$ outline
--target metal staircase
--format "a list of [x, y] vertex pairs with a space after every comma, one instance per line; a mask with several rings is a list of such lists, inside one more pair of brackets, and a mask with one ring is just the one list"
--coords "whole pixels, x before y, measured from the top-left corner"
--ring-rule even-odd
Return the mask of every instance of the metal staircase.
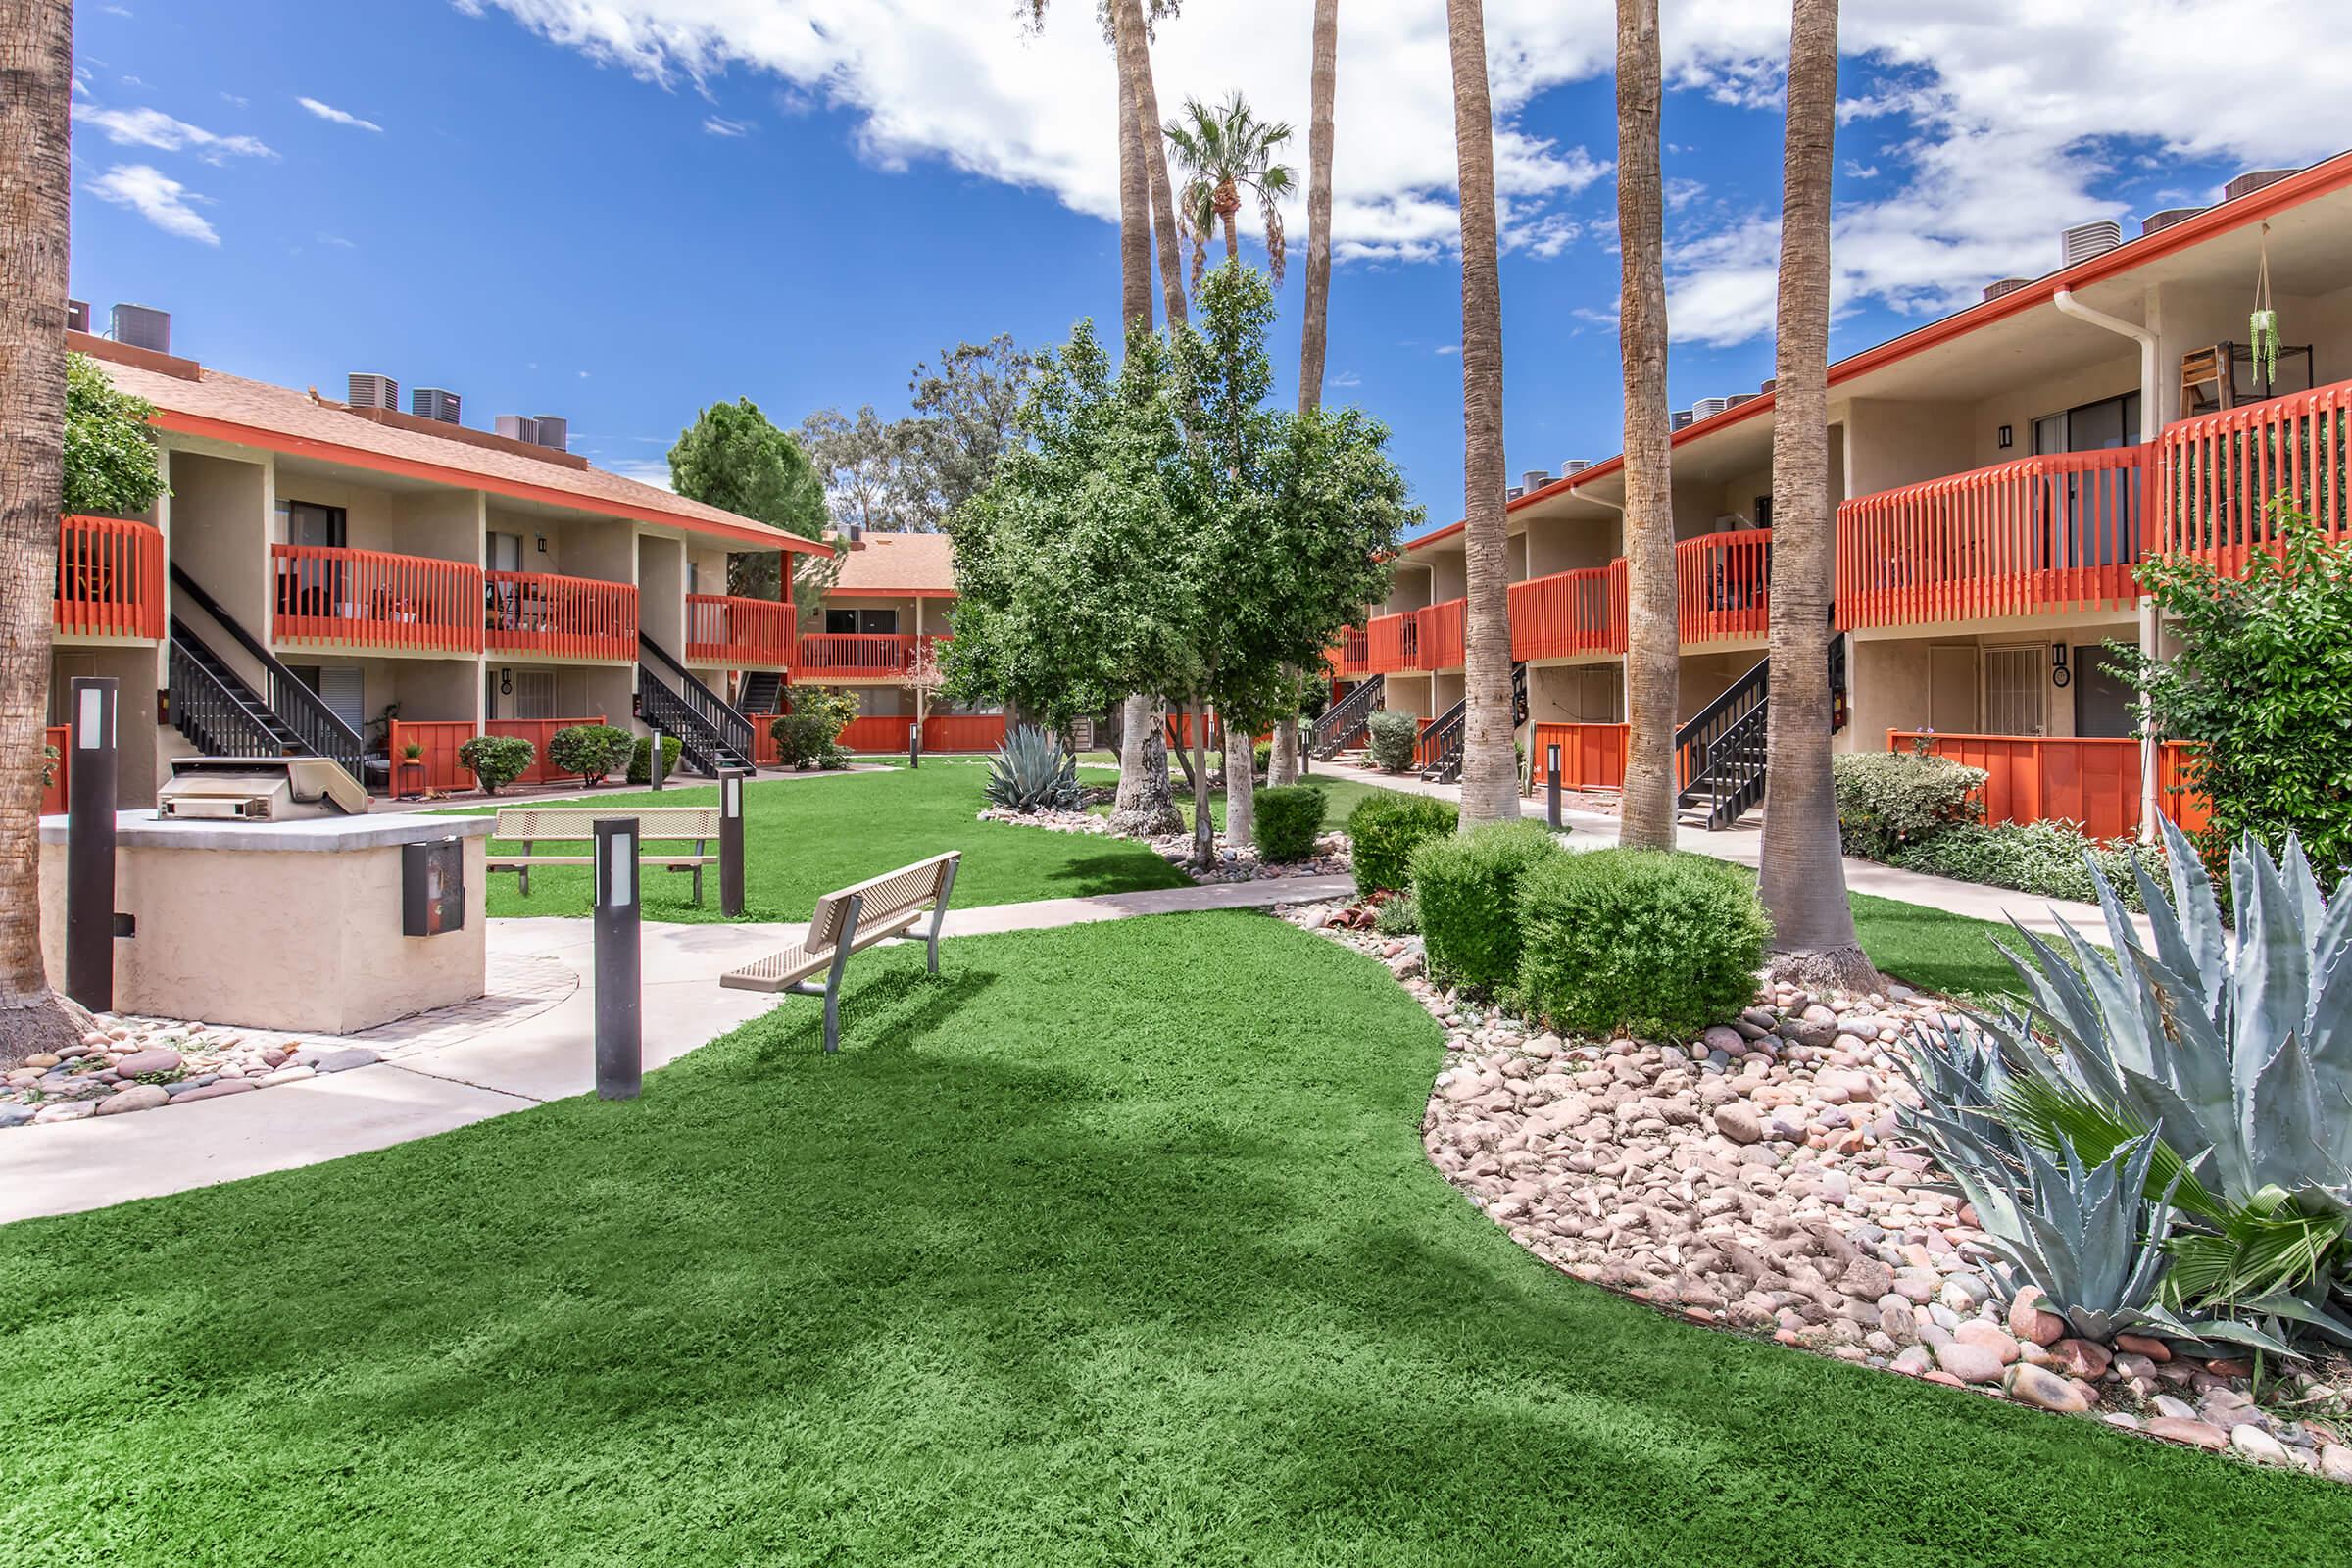
[[177, 598], [211, 621], [264, 670], [268, 695], [258, 692], [187, 617], [175, 612], [171, 619], [167, 653], [169, 712], [172, 726], [207, 756], [245, 757], [318, 756], [338, 763], [358, 787], [365, 786], [364, 740], [314, 692], [230, 615], [176, 564], [171, 573]]
[[[1715, 832], [1729, 827], [1764, 800], [1766, 789], [1767, 731], [1769, 719], [1769, 659], [1760, 661], [1676, 732], [1675, 746], [1684, 785], [1676, 801], [1696, 824]], [[1844, 638], [1833, 635], [1828, 648], [1832, 733], [1844, 726], [1846, 679]]]
[[[1466, 736], [1466, 697], [1435, 720], [1423, 736], [1423, 744], [1431, 749], [1428, 761], [1419, 775], [1425, 782], [1455, 783], [1461, 776]], [[1529, 713], [1527, 667], [1524, 662], [1514, 662], [1511, 673], [1513, 730], [1526, 723]]]
[[740, 679], [734, 706], [736, 710], [746, 715], [781, 712], [785, 686], [784, 677], [779, 671], [746, 671]]
[[676, 659], [641, 632], [638, 691], [639, 714], [647, 723], [679, 740], [682, 760], [705, 776], [715, 779], [723, 769], [753, 769], [754, 730], [749, 720], [686, 669]]
[[1305, 738], [1308, 755], [1318, 760], [1328, 760], [1366, 736], [1370, 714], [1378, 710], [1385, 681], [1385, 675], [1372, 674], [1311, 723]]

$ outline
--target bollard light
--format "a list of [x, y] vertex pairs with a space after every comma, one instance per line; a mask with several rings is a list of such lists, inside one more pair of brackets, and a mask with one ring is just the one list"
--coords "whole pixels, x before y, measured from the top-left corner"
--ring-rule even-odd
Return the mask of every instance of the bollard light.
[[638, 896], [639, 827], [635, 817], [598, 819], [593, 825], [595, 848], [594, 969], [595, 975], [595, 1071], [597, 1095], [605, 1100], [634, 1098], [641, 1092], [643, 1065], [641, 914]]
[[69, 997], [96, 1013], [113, 1011], [118, 787], [117, 679], [112, 677], [74, 677], [70, 684], [74, 718], [68, 787], [66, 987]]
[[665, 773], [665, 750], [663, 731], [657, 725], [652, 730], [649, 764], [650, 787], [657, 792], [664, 789]]
[[721, 814], [719, 839], [721, 909], [726, 918], [739, 918], [745, 913], [746, 886], [746, 827], [744, 791], [748, 774], [743, 770], [732, 769], [722, 772], [720, 784]]
[[1546, 809], [1548, 826], [1555, 832], [1560, 829], [1562, 812], [1561, 798], [1561, 746], [1556, 743], [1548, 743], [1546, 749]]

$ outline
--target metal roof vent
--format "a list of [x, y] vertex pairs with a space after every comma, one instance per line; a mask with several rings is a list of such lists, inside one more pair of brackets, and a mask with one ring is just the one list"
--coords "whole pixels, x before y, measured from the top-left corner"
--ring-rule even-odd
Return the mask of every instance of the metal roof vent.
[[2224, 186], [2224, 200], [2235, 200], [2278, 181], [2298, 172], [2293, 169], [2275, 169], [2245, 172]]
[[536, 427], [536, 440], [538, 444], [559, 451], [567, 451], [568, 433], [568, 419], [564, 416], [543, 415], [534, 416], [533, 422]]
[[2062, 266], [2070, 268], [2116, 248], [2122, 243], [2121, 225], [2113, 219], [2103, 219], [2066, 228], [2061, 234]]
[[1721, 396], [1712, 396], [1698, 400], [1693, 406], [1692, 415], [1694, 420], [1707, 418], [1724, 412], [1730, 407], [1729, 399]]
[[90, 307], [86, 301], [69, 299], [67, 307], [67, 329], [87, 334], [90, 329]]
[[2020, 277], [2008, 277], [1987, 285], [1983, 289], [1983, 300], [1990, 301], [2027, 286], [2031, 280]]
[[1674, 411], [1671, 416], [1671, 429], [1679, 431], [1693, 422], [1693, 410]]
[[1738, 407], [1755, 399], [1758, 394], [1744, 392], [1731, 395], [1728, 400], [1729, 407]]
[[2142, 236], [2156, 233], [2196, 216], [2207, 209], [2198, 207], [2179, 207], [2164, 210], [2153, 214], [2143, 220], [2141, 229]]
[[366, 372], [351, 372], [347, 378], [347, 403], [354, 408], [371, 408], [397, 412], [399, 405], [399, 384], [394, 378], [379, 373]]
[[495, 433], [502, 437], [533, 445], [539, 444], [540, 439], [537, 421], [531, 417], [513, 415], [500, 415], [495, 416], [494, 425]]
[[1574, 476], [1592, 466], [1591, 460], [1577, 458], [1564, 461], [1561, 469], [1561, 477], [1565, 478]]
[[1765, 378], [1759, 385], [1759, 395], [1768, 395], [1774, 392], [1777, 384], [1777, 378]]
[[1506, 503], [1519, 500], [1525, 493], [1525, 487], [1516, 485], [1506, 488]]
[[118, 303], [113, 307], [111, 335], [116, 342], [131, 347], [170, 355], [172, 319], [169, 312], [133, 304]]
[[1551, 482], [1551, 476], [1547, 470], [1540, 468], [1523, 471], [1521, 489], [1530, 493], [1541, 489]]
[[460, 423], [462, 401], [459, 394], [445, 389], [424, 387], [414, 389], [412, 395], [411, 414], [416, 416], [448, 423]]

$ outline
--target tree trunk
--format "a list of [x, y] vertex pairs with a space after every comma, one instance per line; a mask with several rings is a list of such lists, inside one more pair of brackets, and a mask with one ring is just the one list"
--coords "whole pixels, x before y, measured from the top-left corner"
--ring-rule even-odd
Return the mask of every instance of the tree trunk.
[[1225, 211], [1220, 214], [1224, 237], [1227, 247], [1229, 261], [1238, 260], [1238, 228], [1235, 211]]
[[1298, 783], [1302, 776], [1300, 731], [1299, 721], [1295, 713], [1276, 721], [1272, 734], [1266, 782], [1269, 788], [1287, 787]]
[[1859, 945], [1844, 883], [1830, 760], [1830, 697], [1825, 650], [1833, 586], [1834, 539], [1830, 514], [1826, 419], [1831, 202], [1838, 66], [1838, 0], [1793, 0], [1786, 119], [1785, 189], [1776, 334], [1776, 402], [1773, 450], [1774, 533], [1769, 592], [1771, 699], [1767, 719], [1767, 800], [1761, 849], [1761, 894], [1773, 926], [1768, 962], [1773, 975], [1815, 989], [1875, 990], [1879, 979]]
[[70, 234], [72, 12], [69, 0], [0, 0], [0, 1068], [16, 1068], [29, 1054], [76, 1045], [81, 1031], [74, 1016], [46, 984], [40, 933], [38, 827], [63, 482], [64, 341]]
[[1627, 673], [1629, 736], [1621, 808], [1620, 842], [1627, 847], [1671, 850], [1676, 843], [1678, 783], [1673, 742], [1679, 716], [1680, 652], [1666, 380], [1668, 335], [1662, 269], [1662, 191], [1660, 162], [1661, 67], [1657, 0], [1618, 0], [1616, 83], [1619, 138], [1618, 195], [1620, 242], [1625, 506], [1622, 518], [1629, 600]]
[[1215, 866], [1214, 821], [1210, 798], [1206, 744], [1210, 712], [1204, 701], [1194, 709], [1191, 748], [1193, 758], [1194, 826], [1194, 866], [1203, 872]]
[[1134, 100], [1148, 176], [1167, 324], [1171, 330], [1188, 319], [1183, 283], [1182, 262], [1165, 151], [1165, 140], [1152, 77], [1142, 0], [1111, 0], [1122, 74], [1130, 84]]
[[1246, 726], [1238, 726], [1227, 720], [1224, 727], [1224, 770], [1227, 805], [1225, 834], [1228, 844], [1237, 848], [1252, 841], [1254, 818], [1254, 746]]
[[[1143, 131], [1137, 116], [1128, 50], [1115, 48], [1118, 102], [1120, 235], [1123, 321], [1152, 325], [1150, 196]], [[1114, 31], [1124, 25], [1125, 6], [1113, 10]]]
[[1122, 707], [1122, 721], [1120, 776], [1110, 823], [1118, 833], [1151, 838], [1181, 830], [1183, 820], [1173, 802], [1165, 738], [1165, 706], [1155, 697], [1140, 694], [1127, 697]]
[[1520, 801], [1515, 760], [1507, 611], [1506, 478], [1502, 435], [1502, 356], [1492, 125], [1481, 0], [1447, 0], [1448, 36], [1454, 96], [1462, 262], [1462, 359], [1465, 414], [1466, 704], [1460, 820], [1463, 829], [1518, 817]]

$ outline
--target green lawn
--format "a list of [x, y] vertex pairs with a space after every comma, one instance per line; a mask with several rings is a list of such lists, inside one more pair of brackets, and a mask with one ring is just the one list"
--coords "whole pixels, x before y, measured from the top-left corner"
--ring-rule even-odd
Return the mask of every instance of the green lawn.
[[935, 982], [912, 948], [879, 953], [855, 972], [842, 1055], [819, 1054], [816, 1004], [802, 1000], [649, 1079], [641, 1102], [567, 1101], [378, 1153], [107, 1211], [0, 1228], [0, 1558], [67, 1565], [818, 1564], [2341, 1564], [2352, 1542], [2352, 1496], [2325, 1482], [2242, 1466], [1690, 1325], [1560, 1276], [1516, 1247], [1427, 1166], [1415, 1127], [1443, 1048], [1431, 1020], [1369, 960], [1256, 914], [1176, 916], [951, 943]]
[[2021, 946], [2013, 928], [1927, 906], [1860, 894], [1848, 895], [1864, 949], [1881, 970], [1918, 988], [1958, 997], [2025, 994], [2017, 973], [1993, 944], [1996, 937], [2013, 947]]
[[[833, 777], [754, 781], [747, 789], [747, 918], [762, 920], [804, 920], [821, 894], [946, 850], [964, 851], [953, 898], [958, 907], [1187, 885], [1188, 880], [1142, 844], [977, 820], [987, 769], [968, 762], [932, 761], [919, 768]], [[512, 873], [490, 876], [487, 908], [490, 916], [587, 915], [593, 898], [589, 868], [535, 868], [530, 897], [523, 898]], [[705, 871], [705, 903], [694, 906], [689, 877], [656, 871], [643, 879], [643, 909], [647, 919], [683, 922], [719, 920], [716, 868]], [[651, 806], [716, 805], [715, 786], [705, 784], [650, 792], [612, 790], [564, 804], [623, 808]]]

